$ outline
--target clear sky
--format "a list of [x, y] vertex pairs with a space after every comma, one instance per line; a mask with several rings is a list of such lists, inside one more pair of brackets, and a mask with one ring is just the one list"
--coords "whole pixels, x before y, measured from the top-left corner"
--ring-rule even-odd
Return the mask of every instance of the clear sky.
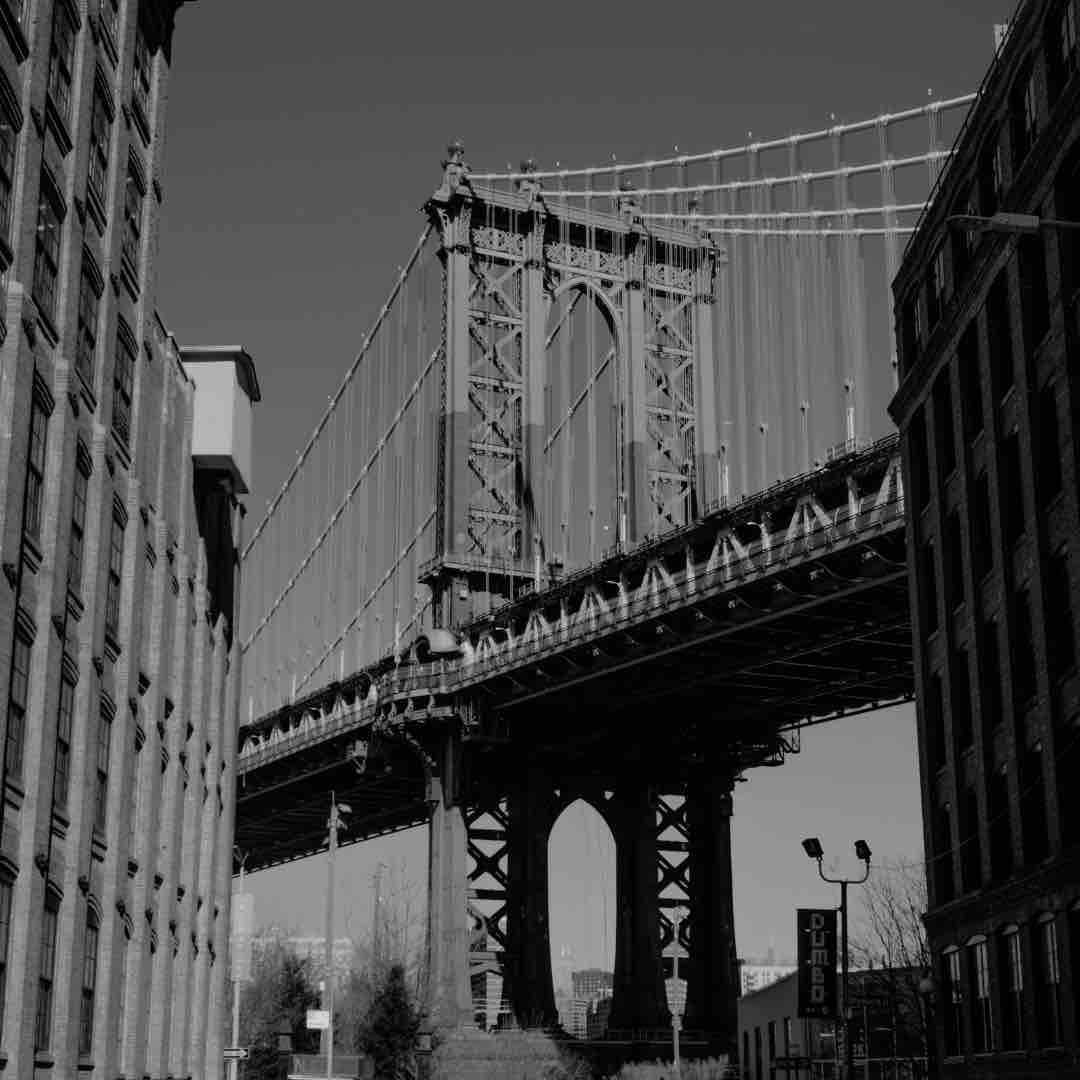
[[[460, 135], [474, 169], [499, 168], [532, 155], [542, 167], [627, 161], [680, 149], [689, 152], [762, 139], [890, 111], [973, 90], [991, 58], [993, 23], [1010, 15], [1013, 0], [908, 0], [903, 4], [834, 0], [735, 4], [704, 0], [671, 4], [564, 2], [518, 5], [475, 0], [465, 8], [411, 1], [379, 5], [313, 0], [203, 0], [179, 11], [173, 54], [159, 269], [159, 307], [181, 344], [244, 343], [256, 360], [264, 399], [256, 418], [256, 485], [249, 502], [255, 520], [333, 392], [421, 227], [420, 205], [438, 184], [444, 144]], [[790, 952], [794, 907], [834, 900], [797, 844], [808, 831], [820, 835], [828, 852], [846, 851], [860, 835], [883, 857], [919, 857], [921, 846], [913, 713], [907, 708], [834, 723], [805, 735], [804, 752], [781, 769], [757, 771], [737, 792], [735, 828], [738, 943], [741, 955]], [[553, 939], [570, 945], [583, 964], [604, 961], [602, 883], [584, 880], [603, 838], [599, 829], [559, 830], [579, 843], [556, 855]], [[424, 837], [409, 835], [352, 848], [341, 857], [341, 930], [361, 934], [371, 917], [371, 874], [379, 859], [404, 857], [417, 880], [424, 878]], [[319, 931], [322, 917], [322, 860], [254, 877], [258, 919]]]

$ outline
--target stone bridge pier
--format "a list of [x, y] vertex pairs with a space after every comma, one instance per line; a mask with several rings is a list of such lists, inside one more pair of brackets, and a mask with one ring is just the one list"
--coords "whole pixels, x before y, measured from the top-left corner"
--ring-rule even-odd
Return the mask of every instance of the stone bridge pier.
[[548, 838], [561, 812], [579, 798], [594, 807], [611, 829], [616, 851], [616, 931], [613, 1000], [608, 1029], [641, 1032], [670, 1028], [671, 1018], [666, 1002], [664, 953], [672, 938], [671, 910], [678, 905], [690, 912], [681, 929], [680, 975], [688, 984], [683, 1029], [704, 1033], [708, 1053], [736, 1053], [738, 976], [734, 939], [730, 827], [733, 781], [729, 770], [703, 765], [677, 782], [659, 783], [640, 762], [618, 767], [602, 778], [561, 775], [551, 762], [500, 754], [496, 777], [478, 767], [461, 733], [445, 732], [430, 757], [429, 979], [427, 1008], [430, 1026], [444, 1033], [478, 1028], [471, 992], [472, 973], [500, 968], [504, 979], [504, 998], [518, 1027], [555, 1029], [558, 1022], [553, 989], [549, 924]]

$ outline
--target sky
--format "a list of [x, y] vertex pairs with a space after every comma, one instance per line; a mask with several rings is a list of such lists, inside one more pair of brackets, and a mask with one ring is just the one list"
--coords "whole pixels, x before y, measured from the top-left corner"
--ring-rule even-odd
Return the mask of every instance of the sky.
[[[870, 116], [968, 92], [977, 86], [992, 55], [992, 25], [1011, 14], [1012, 0], [910, 0], [901, 5], [849, 0], [650, 4], [550, 1], [538, 7], [475, 0], [464, 9], [414, 1], [376, 5], [315, 0], [305, 5], [279, 0], [203, 0], [179, 10], [174, 40], [159, 252], [158, 302], [162, 318], [181, 344], [244, 344], [256, 361], [263, 399], [255, 418], [255, 483], [249, 501], [253, 520], [282, 479], [353, 357], [422, 226], [420, 206], [439, 184], [445, 145], [460, 136], [474, 170], [498, 169], [532, 155], [541, 167], [584, 165], [735, 145]], [[795, 907], [835, 902], [798, 846], [806, 830], [819, 834], [828, 852], [848, 852], [859, 837], [885, 858], [919, 858], [922, 847], [913, 709], [907, 708], [832, 723], [805, 734], [803, 752], [780, 769], [756, 771], [737, 791], [734, 831], [739, 955], [791, 952]], [[586, 964], [604, 962], [604, 882], [584, 880], [604, 841], [601, 829], [559, 828], [567, 849], [554, 852], [552, 934]], [[410, 875], [422, 882], [427, 847], [421, 834], [350, 847], [340, 858], [340, 929], [360, 936], [370, 920], [372, 875], [379, 860], [404, 860]], [[253, 875], [257, 920], [319, 932], [323, 911], [321, 862]]]

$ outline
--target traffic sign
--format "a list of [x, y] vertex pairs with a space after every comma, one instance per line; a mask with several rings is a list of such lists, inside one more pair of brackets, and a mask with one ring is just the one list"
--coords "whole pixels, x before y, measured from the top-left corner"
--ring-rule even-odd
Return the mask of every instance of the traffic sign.
[[249, 1055], [249, 1048], [237, 1047], [230, 1047], [223, 1050], [223, 1055], [225, 1060], [234, 1060], [238, 1061], [248, 1059]]
[[310, 1030], [328, 1030], [330, 1025], [330, 1015], [328, 1010], [307, 1010], [306, 1017], [306, 1027]]

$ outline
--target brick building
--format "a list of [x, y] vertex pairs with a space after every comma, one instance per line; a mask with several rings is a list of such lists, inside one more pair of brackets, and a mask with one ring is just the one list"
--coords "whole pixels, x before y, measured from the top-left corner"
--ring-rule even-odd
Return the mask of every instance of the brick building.
[[919, 749], [930, 906], [926, 923], [936, 967], [933, 994], [944, 1076], [1075, 1076], [1080, 1068], [1080, 908], [1080, 687], [1076, 659], [1080, 589], [1080, 407], [1080, 232], [1053, 222], [1080, 221], [1080, 0], [1028, 0], [1016, 12], [895, 281], [901, 385], [890, 409], [900, 427], [908, 488], [908, 550], [917, 677]]
[[234, 793], [236, 649], [231, 627], [240, 493], [247, 475], [248, 410], [259, 393], [251, 360], [241, 349], [181, 351], [155, 314], [154, 295], [165, 101], [175, 0], [0, 0], [0, 671], [0, 716], [4, 717], [3, 797], [0, 801], [0, 1074], [13, 1077], [211, 1077], [221, 1070], [221, 1009], [225, 996]]

